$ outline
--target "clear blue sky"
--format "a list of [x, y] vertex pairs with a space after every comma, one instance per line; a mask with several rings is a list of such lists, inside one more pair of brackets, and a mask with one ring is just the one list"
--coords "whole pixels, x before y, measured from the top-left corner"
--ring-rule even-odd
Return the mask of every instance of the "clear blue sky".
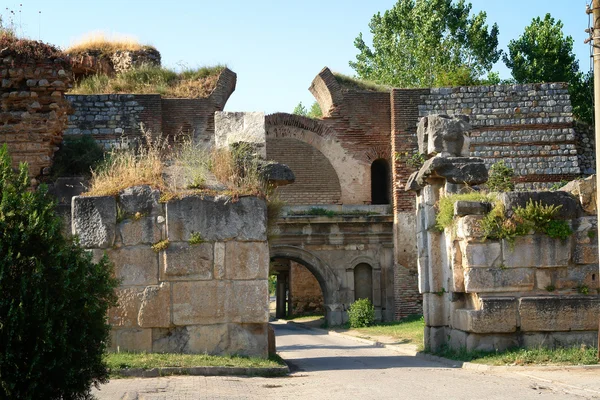
[[[40, 24], [41, 40], [65, 47], [87, 32], [101, 30], [108, 33], [128, 34], [137, 37], [141, 42], [154, 45], [162, 54], [164, 65], [174, 67], [183, 64], [191, 67], [223, 63], [238, 74], [238, 86], [226, 108], [232, 111], [290, 112], [300, 100], [309, 107], [313, 99], [307, 89], [315, 75], [325, 66], [345, 74], [354, 75], [347, 63], [357, 55], [353, 42], [360, 31], [368, 37], [368, 23], [373, 14], [391, 8], [395, 0], [306, 0], [298, 1], [276, 0], [185, 0], [158, 1], [154, 0], [75, 0], [25, 0], [19, 1], [5, 0], [0, 11], [7, 7], [18, 10], [21, 3], [21, 18], [24, 35], [37, 39]], [[505, 49], [508, 41], [519, 36], [534, 17], [550, 12], [554, 17], [563, 21], [565, 33], [575, 38], [575, 50], [580, 62], [581, 69], [589, 69], [589, 47], [583, 44], [588, 21], [585, 11], [586, 0], [470, 0], [475, 11], [483, 10], [487, 12], [489, 24], [498, 23], [500, 30], [500, 47]], [[501, 62], [496, 68], [504, 78], [510, 75]]]

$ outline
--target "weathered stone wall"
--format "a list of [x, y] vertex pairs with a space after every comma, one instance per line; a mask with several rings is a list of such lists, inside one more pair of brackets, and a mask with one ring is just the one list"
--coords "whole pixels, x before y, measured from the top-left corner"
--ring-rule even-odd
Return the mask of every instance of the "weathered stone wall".
[[[21, 162], [28, 162], [31, 176], [36, 176], [49, 173], [53, 155], [62, 140], [63, 131], [66, 127], [69, 104], [63, 97], [71, 82], [71, 73], [68, 63], [57, 56], [45, 59], [35, 59], [17, 54], [9, 48], [3, 50], [0, 59], [0, 77], [1, 81], [0, 94], [0, 144], [6, 142], [15, 168]], [[32, 46], [41, 46], [36, 41]]]
[[154, 134], [173, 139], [183, 134], [192, 136], [196, 143], [210, 144], [214, 143], [214, 112], [223, 110], [228, 99], [235, 89], [237, 75], [228, 69], [223, 69], [215, 88], [209, 97], [197, 99], [163, 98], [159, 95], [122, 94], [76, 95], [68, 95], [67, 99], [72, 103], [73, 112], [64, 135], [81, 135], [88, 134], [108, 148], [120, 144], [124, 137], [130, 140], [142, 136], [142, 127]]
[[424, 298], [425, 332], [425, 347], [437, 350], [446, 345], [456, 349], [491, 351], [515, 347], [596, 345], [600, 300], [598, 293], [597, 216], [584, 213], [577, 199], [564, 192], [516, 192], [505, 194], [502, 200], [509, 211], [517, 205], [523, 206], [530, 199], [548, 204], [562, 205], [559, 217], [568, 221], [575, 234], [565, 240], [551, 238], [540, 233], [518, 237], [513, 241], [484, 239], [479, 223], [487, 209], [482, 203], [460, 202], [455, 206], [455, 227], [441, 233], [435, 229], [435, 204], [445, 191], [443, 179], [433, 179], [418, 195], [419, 286]]
[[159, 192], [146, 186], [125, 189], [118, 197], [73, 197], [72, 232], [79, 235], [82, 245], [91, 251], [96, 259], [106, 253], [115, 266], [115, 276], [122, 280], [118, 291], [119, 305], [109, 311], [109, 321], [113, 327], [111, 348], [129, 351], [174, 352], [242, 355], [267, 357], [268, 289], [269, 248], [266, 239], [266, 206], [263, 200], [253, 197], [243, 197], [236, 201], [219, 197], [190, 197], [159, 203]]
[[299, 315], [311, 313], [323, 313], [323, 296], [318, 281], [314, 276], [307, 268], [296, 262], [290, 262], [290, 285], [291, 315]]

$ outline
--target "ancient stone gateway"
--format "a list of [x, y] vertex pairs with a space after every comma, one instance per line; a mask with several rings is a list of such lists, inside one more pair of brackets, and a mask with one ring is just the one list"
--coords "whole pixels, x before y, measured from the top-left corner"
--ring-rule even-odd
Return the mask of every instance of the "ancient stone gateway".
[[338, 325], [347, 322], [347, 311], [350, 304], [356, 300], [358, 294], [371, 299], [376, 309], [376, 318], [386, 320], [394, 320], [393, 261], [392, 228], [394, 219], [389, 213], [389, 206], [323, 206], [331, 211], [330, 216], [311, 216], [304, 212], [311, 207], [299, 207], [288, 207], [285, 214], [278, 222], [279, 236], [270, 241], [270, 260], [290, 260], [305, 266], [316, 278], [323, 294], [326, 322], [331, 325]]

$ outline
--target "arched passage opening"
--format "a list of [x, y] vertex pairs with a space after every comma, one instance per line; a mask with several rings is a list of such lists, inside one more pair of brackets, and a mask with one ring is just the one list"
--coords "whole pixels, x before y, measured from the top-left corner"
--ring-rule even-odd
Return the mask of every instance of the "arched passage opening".
[[388, 160], [380, 158], [373, 161], [371, 165], [371, 204], [390, 204], [390, 170]]
[[[285, 265], [285, 260], [296, 262], [306, 268], [316, 279], [319, 285], [322, 295], [325, 320], [329, 325], [338, 325], [342, 323], [342, 315], [343, 311], [339, 301], [341, 281], [333, 272], [329, 266], [322, 260], [313, 254], [303, 249], [293, 246], [281, 245], [283, 246], [272, 246], [270, 255], [271, 261], [281, 265]], [[280, 296], [285, 296], [283, 284], [281, 283], [276, 294]], [[285, 300], [279, 297], [280, 307], [282, 307]], [[289, 282], [285, 282], [289, 286]]]

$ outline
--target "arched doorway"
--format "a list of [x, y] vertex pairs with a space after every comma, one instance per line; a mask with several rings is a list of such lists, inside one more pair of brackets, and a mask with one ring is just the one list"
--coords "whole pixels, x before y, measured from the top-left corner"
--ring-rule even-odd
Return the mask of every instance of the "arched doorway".
[[390, 204], [390, 170], [388, 160], [381, 158], [373, 161], [371, 165], [371, 204]]
[[[285, 245], [280, 246], [272, 246], [270, 257], [272, 261], [282, 264], [282, 260], [286, 260], [293, 261], [305, 267], [316, 279], [320, 287], [323, 298], [323, 304], [325, 316], [325, 320], [330, 326], [343, 324], [343, 308], [340, 302], [340, 290], [341, 282], [340, 278], [336, 276], [328, 265], [318, 257], [308, 251], [298, 247]], [[279, 287], [281, 296], [284, 292], [283, 285], [288, 285], [289, 290], [289, 281], [285, 282], [282, 277], [282, 282]]]

